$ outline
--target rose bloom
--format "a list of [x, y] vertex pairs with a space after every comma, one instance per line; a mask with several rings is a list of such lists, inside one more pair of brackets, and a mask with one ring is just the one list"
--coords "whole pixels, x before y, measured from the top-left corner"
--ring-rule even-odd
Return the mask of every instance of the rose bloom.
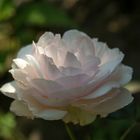
[[12, 68], [10, 72], [15, 80], [6, 84], [1, 87], [1, 92], [6, 95], [14, 99], [9, 110], [14, 111], [16, 115], [29, 117], [30, 118], [41, 118], [47, 120], [57, 120], [61, 119], [65, 122], [72, 122], [75, 124], [85, 125], [90, 123], [95, 119], [97, 115], [104, 117], [110, 113], [115, 111], [127, 105], [132, 102], [133, 98], [129, 91], [123, 88], [122, 85], [126, 84], [131, 79], [132, 75], [132, 68], [122, 64], [121, 61], [123, 60], [124, 54], [116, 48], [112, 49], [109, 49], [106, 43], [100, 42], [95, 38], [91, 38], [84, 33], [77, 30], [68, 30], [61, 38], [60, 34], [54, 34], [50, 32], [47, 32], [41, 36], [38, 42], [27, 46], [22, 48], [19, 52], [16, 59], [13, 60]]

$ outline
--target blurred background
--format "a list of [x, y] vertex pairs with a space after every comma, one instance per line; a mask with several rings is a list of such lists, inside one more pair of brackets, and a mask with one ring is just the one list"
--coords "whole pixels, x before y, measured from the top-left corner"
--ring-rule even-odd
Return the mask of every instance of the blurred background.
[[[110, 48], [118, 48], [126, 54], [123, 63], [128, 65], [134, 68], [133, 80], [126, 87], [132, 92], [135, 97], [135, 101], [128, 106], [114, 113], [110, 114], [107, 118], [101, 119], [99, 118], [91, 125], [83, 127], [70, 125], [69, 126], [73, 131], [78, 140], [140, 140], [140, 94], [139, 96], [140, 88], [140, 17], [140, 0], [0, 0], [0, 86], [3, 84], [12, 80], [12, 78], [8, 71], [11, 65], [12, 59], [16, 57], [17, 52], [21, 47], [38, 40], [39, 36], [46, 31], [50, 31], [63, 34], [67, 30], [75, 28], [87, 33], [92, 37], [99, 38], [100, 41], [107, 42]], [[4, 95], [0, 94], [0, 140], [70, 140], [66, 131], [64, 123], [60, 121], [46, 121], [39, 119], [32, 120], [22, 117], [17, 117], [13, 114], [9, 112], [9, 107], [12, 100]]]

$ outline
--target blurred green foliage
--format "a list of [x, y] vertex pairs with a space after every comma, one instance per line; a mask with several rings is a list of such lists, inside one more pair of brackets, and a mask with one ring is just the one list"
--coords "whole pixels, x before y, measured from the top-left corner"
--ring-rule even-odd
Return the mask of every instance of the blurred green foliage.
[[15, 7], [13, 1], [9, 0], [1, 0], [0, 3], [0, 21], [7, 20], [13, 16], [15, 12]]
[[25, 138], [23, 134], [21, 133], [19, 128], [18, 128], [16, 120], [14, 115], [10, 113], [6, 113], [0, 112], [0, 140], [2, 139], [3, 140], [25, 140]]
[[0, 116], [0, 137], [9, 138], [13, 137], [13, 129], [15, 128], [16, 124], [16, 122], [14, 116], [11, 114], [10, 113], [4, 114], [1, 113]]
[[[126, 55], [124, 62], [130, 65], [134, 68], [134, 80], [140, 81], [140, 69], [139, 64], [140, 54], [140, 43], [139, 39], [140, 35], [139, 29], [140, 29], [140, 0], [124, 0], [120, 1], [116, 0], [101, 0], [103, 1], [95, 0], [91, 1], [83, 0], [0, 0], [0, 79], [1, 85], [6, 82], [10, 81], [11, 77], [7, 73], [10, 67], [12, 59], [16, 56], [17, 51], [23, 46], [32, 43], [33, 39], [35, 42], [43, 32], [51, 30], [52, 31], [62, 33], [67, 29], [76, 28], [80, 29], [95, 37], [99, 37], [103, 41], [107, 42], [110, 47], [119, 47]], [[140, 140], [140, 135], [139, 133], [140, 127], [139, 123], [140, 119], [140, 98], [139, 94], [135, 94], [135, 98], [134, 103], [123, 109], [114, 113], [103, 119], [98, 118], [92, 125], [84, 127], [69, 125], [78, 140]], [[38, 119], [32, 120], [28, 120], [24, 118], [16, 119], [11, 113], [0, 113], [0, 140], [26, 140], [24, 139], [33, 140], [68, 140], [69, 138], [62, 122], [60, 121], [56, 121], [50, 122]], [[0, 112], [7, 110], [4, 108], [9, 105], [9, 101], [7, 98], [0, 94]], [[119, 139], [128, 132], [129, 132], [124, 139]], [[132, 90], [139, 93], [139, 88]], [[138, 83], [137, 87], [139, 87]]]
[[16, 26], [24, 25], [33, 26], [51, 26], [66, 27], [75, 26], [74, 22], [67, 16], [66, 12], [61, 9], [57, 7], [53, 6], [46, 2], [41, 2], [39, 1], [35, 3], [31, 3], [23, 6], [19, 9], [15, 20]]
[[[95, 126], [93, 133], [93, 140], [95, 139], [96, 140], [119, 140], [125, 131], [134, 123], [133, 121], [128, 119], [113, 120], [109, 119], [111, 120], [107, 119], [109, 120], [101, 120], [96, 123]], [[123, 139], [126, 140], [128, 140], [128, 138]]]

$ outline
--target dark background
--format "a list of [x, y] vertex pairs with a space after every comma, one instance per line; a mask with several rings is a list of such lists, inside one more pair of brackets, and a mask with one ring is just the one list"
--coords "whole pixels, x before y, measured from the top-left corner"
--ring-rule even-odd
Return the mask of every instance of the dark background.
[[[8, 71], [11, 65], [12, 59], [15, 58], [17, 52], [21, 47], [38, 40], [39, 36], [46, 31], [50, 31], [63, 34], [67, 30], [75, 28], [85, 32], [92, 37], [99, 38], [100, 41], [107, 42], [110, 48], [119, 48], [125, 55], [123, 63], [133, 67], [134, 71], [132, 82], [127, 87], [134, 93], [135, 99], [133, 103], [121, 110], [111, 114], [107, 118], [101, 119], [99, 118], [89, 126], [81, 127], [70, 124], [70, 128], [72, 129], [78, 140], [119, 140], [122, 135], [130, 128], [130, 130], [125, 139], [120, 140], [140, 140], [140, 127], [139, 123], [140, 115], [140, 97], [139, 93], [140, 89], [140, 39], [140, 0], [0, 0], [0, 86], [3, 84], [12, 80], [12, 78]], [[55, 121], [51, 122], [38, 119], [31, 120], [21, 117], [15, 117], [13, 114], [9, 113], [9, 108], [11, 100], [0, 93], [0, 140], [66, 140], [70, 140], [65, 129], [65, 125], [60, 121]]]

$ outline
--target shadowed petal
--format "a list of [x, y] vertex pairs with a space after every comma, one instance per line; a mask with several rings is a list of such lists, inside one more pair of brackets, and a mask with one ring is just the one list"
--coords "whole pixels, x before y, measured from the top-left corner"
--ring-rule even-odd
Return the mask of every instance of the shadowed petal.
[[58, 110], [52, 109], [47, 109], [43, 111], [42, 111], [37, 114], [34, 115], [37, 117], [42, 118], [46, 120], [58, 120], [63, 118], [67, 112], [65, 111]]
[[36, 89], [37, 89], [39, 93], [47, 97], [50, 97], [54, 95], [51, 95], [55, 92], [57, 92], [63, 89], [63, 87], [61, 85], [54, 81], [41, 79], [35, 79], [31, 80], [31, 86], [32, 86]]
[[94, 114], [98, 115], [99, 114], [103, 117], [107, 116], [108, 114], [117, 110], [121, 108], [122, 108], [127, 105], [133, 101], [133, 97], [132, 96], [129, 92], [129, 91], [123, 88], [119, 88], [121, 89], [112, 90], [114, 91], [111, 91], [117, 93], [116, 96], [115, 96], [112, 98], [108, 100], [106, 100], [100, 104], [92, 108], [92, 106], [89, 106], [89, 110]]
[[67, 89], [74, 88], [83, 86], [84, 85], [89, 81], [90, 77], [88, 75], [84, 74], [77, 74], [79, 75], [69, 76], [62, 77], [58, 79], [55, 80], [60, 84], [62, 85]]
[[27, 116], [25, 117], [33, 118], [33, 114], [32, 113], [29, 109], [27, 105], [27, 104], [22, 101], [14, 100], [16, 101], [13, 101], [11, 105], [10, 110], [16, 114], [16, 115], [21, 116]]
[[81, 63], [79, 62], [74, 54], [70, 52], [67, 52], [67, 54], [65, 58], [64, 65], [65, 67], [69, 67], [80, 68], [81, 67]]
[[61, 77], [66, 76], [75, 76], [80, 74], [84, 74], [83, 73], [82, 69], [78, 68], [70, 67], [59, 67], [60, 70], [62, 75]]

